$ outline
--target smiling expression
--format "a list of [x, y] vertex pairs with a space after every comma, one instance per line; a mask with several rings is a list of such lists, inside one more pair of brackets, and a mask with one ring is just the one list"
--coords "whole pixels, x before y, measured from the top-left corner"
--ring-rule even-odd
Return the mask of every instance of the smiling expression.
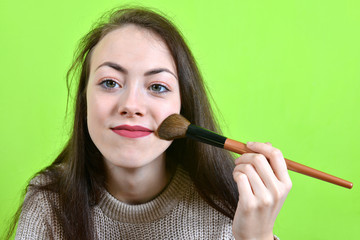
[[90, 64], [90, 74], [86, 93], [87, 99], [87, 121], [90, 137], [104, 157], [106, 164], [126, 168], [137, 168], [158, 160], [162, 160], [166, 150], [172, 142], [159, 139], [154, 132], [165, 118], [171, 114], [180, 112], [181, 104], [179, 86], [176, 67], [171, 54], [167, 46], [159, 36], [145, 29], [130, 24], [112, 31], [105, 36], [93, 49]]

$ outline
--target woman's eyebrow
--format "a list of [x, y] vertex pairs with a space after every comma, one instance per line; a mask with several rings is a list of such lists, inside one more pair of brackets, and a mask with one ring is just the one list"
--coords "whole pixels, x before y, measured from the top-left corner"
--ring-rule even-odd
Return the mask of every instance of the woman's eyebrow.
[[146, 72], [144, 75], [145, 76], [147, 76], [157, 74], [162, 72], [166, 72], [171, 74], [172, 75], [177, 79], [178, 79], [176, 75], [171, 71], [169, 69], [163, 68], [157, 68]]
[[[126, 74], [129, 72], [126, 69], [120, 65], [116, 63], [107, 61], [99, 65], [96, 69], [96, 70], [100, 68], [100, 67], [107, 66], [112, 68], [119, 72]], [[172, 75], [177, 79], [178, 79], [176, 75], [173, 72], [166, 68], [157, 68], [150, 70], [146, 72], [145, 72], [144, 76], [154, 75], [162, 72], [166, 72], [171, 74]]]
[[100, 67], [107, 66], [112, 68], [116, 70], [125, 74], [129, 73], [128, 72], [125, 68], [118, 64], [113, 62], [107, 62], [109, 61], [105, 62], [99, 65], [96, 69], [96, 70], [100, 68]]

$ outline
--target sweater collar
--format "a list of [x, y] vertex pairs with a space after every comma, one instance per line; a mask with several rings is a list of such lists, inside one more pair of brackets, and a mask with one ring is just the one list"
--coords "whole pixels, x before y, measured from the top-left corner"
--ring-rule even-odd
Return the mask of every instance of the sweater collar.
[[189, 184], [191, 184], [191, 181], [186, 171], [182, 167], [178, 166], [174, 175], [167, 187], [163, 190], [161, 194], [154, 199], [146, 203], [134, 205], [124, 203], [118, 200], [105, 190], [102, 198], [99, 204], [100, 208], [106, 216], [114, 220], [130, 223], [139, 223], [150, 222], [161, 218], [173, 209], [178, 203], [184, 195], [185, 191], [189, 188]]

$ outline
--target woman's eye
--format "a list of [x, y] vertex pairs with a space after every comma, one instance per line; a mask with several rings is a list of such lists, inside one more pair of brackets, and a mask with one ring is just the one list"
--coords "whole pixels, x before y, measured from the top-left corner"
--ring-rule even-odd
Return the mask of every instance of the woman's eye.
[[168, 88], [161, 84], [153, 84], [150, 86], [150, 90], [157, 93], [161, 93], [168, 92], [169, 90]]
[[101, 84], [104, 88], [108, 89], [112, 89], [120, 86], [119, 85], [117, 82], [116, 82], [110, 79], [107, 79], [103, 81], [102, 80]]

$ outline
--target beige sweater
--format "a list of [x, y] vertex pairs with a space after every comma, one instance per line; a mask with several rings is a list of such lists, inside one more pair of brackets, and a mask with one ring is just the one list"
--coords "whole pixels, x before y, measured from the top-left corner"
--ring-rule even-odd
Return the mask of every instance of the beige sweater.
[[[228, 218], [211, 207], [200, 197], [188, 175], [182, 168], [178, 168], [172, 180], [168, 186], [158, 197], [151, 201], [143, 204], [135, 205], [129, 205], [119, 201], [107, 192], [105, 192], [104, 196], [98, 205], [93, 208], [94, 228], [98, 239], [233, 239], [232, 230], [232, 221]], [[25, 200], [17, 230], [15, 239], [62, 239], [61, 227], [53, 216], [48, 198], [46, 198], [44, 193], [38, 193], [29, 201], [30, 190], [27, 194]]]

